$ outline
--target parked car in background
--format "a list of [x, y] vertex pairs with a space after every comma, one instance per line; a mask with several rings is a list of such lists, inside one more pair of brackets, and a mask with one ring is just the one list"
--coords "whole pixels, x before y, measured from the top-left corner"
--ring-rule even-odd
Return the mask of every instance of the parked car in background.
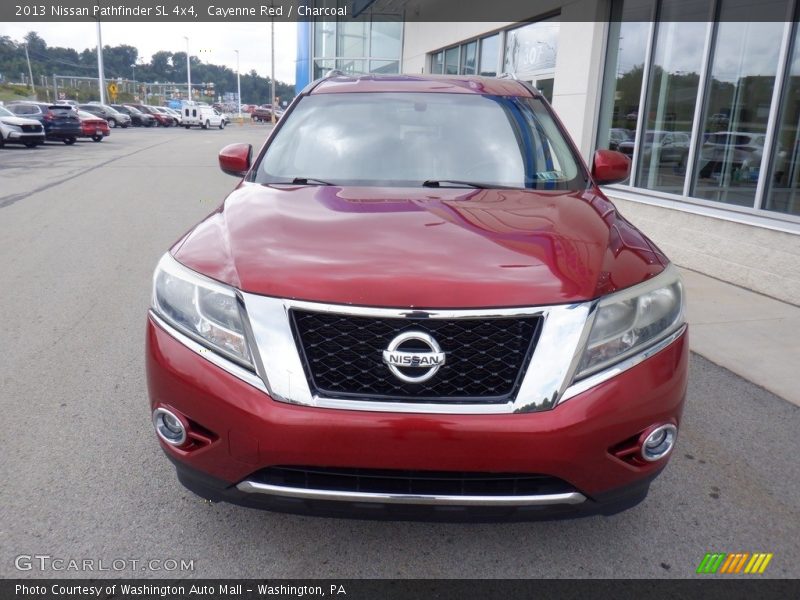
[[154, 117], [148, 113], [144, 113], [132, 106], [113, 104], [111, 107], [123, 114], [130, 116], [132, 125], [138, 127], [151, 127], [156, 125], [156, 121]]
[[220, 167], [239, 181], [221, 205], [163, 255], [154, 273], [145, 352], [153, 430], [183, 484], [205, 499], [287, 511], [391, 518], [516, 519], [619, 512], [644, 500], [652, 480], [665, 468], [680, 431], [688, 374], [689, 349], [682, 280], [665, 255], [614, 208], [599, 186], [627, 179], [631, 162], [617, 151], [598, 150], [588, 168], [543, 96], [525, 82], [465, 76], [373, 75], [362, 77], [332, 76], [309, 85], [260, 151], [245, 143], [226, 146], [219, 154]]
[[87, 137], [91, 139], [95, 142], [101, 142], [106, 137], [110, 135], [110, 128], [108, 123], [103, 119], [91, 113], [80, 110], [77, 112], [81, 122], [82, 134], [80, 137]]
[[200, 127], [203, 129], [208, 129], [212, 127], [224, 128], [227, 122], [225, 117], [212, 107], [210, 106], [193, 102], [185, 102], [182, 108], [182, 114], [181, 123], [187, 130], [194, 126]]
[[98, 103], [78, 104], [78, 110], [82, 110], [90, 113], [106, 121], [109, 127], [113, 129], [119, 126], [123, 128], [129, 127], [132, 121], [130, 116], [122, 113], [110, 106]]
[[17, 116], [38, 120], [43, 125], [45, 136], [47, 140], [61, 141], [68, 145], [74, 144], [77, 138], [82, 135], [80, 119], [72, 106], [65, 104], [52, 104], [32, 102], [10, 103], [6, 108]]
[[[680, 166], [685, 165], [688, 155], [690, 139], [689, 134], [685, 132], [674, 132], [659, 130], [649, 130], [644, 133], [641, 140], [642, 148], [640, 159], [649, 162], [654, 153], [659, 164], [671, 163]], [[633, 139], [618, 143], [618, 151], [632, 158], [635, 143]]]
[[169, 107], [161, 107], [163, 111], [172, 116], [174, 120], [176, 126], [181, 124], [181, 115], [180, 111], [174, 109]]
[[[273, 107], [269, 104], [265, 104], [254, 108], [251, 112], [251, 119], [256, 122], [272, 122]], [[274, 109], [276, 121], [278, 121], [284, 112], [279, 108]]]
[[127, 103], [124, 105], [130, 108], [134, 108], [142, 113], [150, 116], [153, 120], [153, 124], [156, 126], [170, 126], [172, 121], [165, 116], [158, 112], [153, 110], [149, 105]]
[[173, 117], [160, 109], [162, 108], [150, 105], [137, 105], [136, 107], [144, 111], [148, 111], [156, 120], [157, 126], [164, 127], [172, 127], [175, 123]]
[[44, 127], [38, 120], [19, 117], [2, 106], [0, 106], [0, 148], [7, 144], [22, 144], [30, 148], [45, 143], [45, 138]]
[[[767, 134], [758, 132], [729, 131], [710, 134], [701, 146], [699, 160], [699, 177], [715, 179], [726, 169], [732, 178], [741, 182], [749, 182], [755, 184], [758, 180]], [[774, 158], [774, 175], [776, 180], [780, 180], [784, 172], [786, 161], [786, 152], [779, 143]]]
[[633, 139], [633, 131], [625, 128], [612, 128], [609, 132], [609, 149], [614, 150], [619, 150], [619, 144]]

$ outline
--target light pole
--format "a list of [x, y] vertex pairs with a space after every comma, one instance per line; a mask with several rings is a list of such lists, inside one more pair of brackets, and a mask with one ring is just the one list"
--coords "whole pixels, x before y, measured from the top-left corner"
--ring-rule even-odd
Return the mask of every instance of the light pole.
[[25, 47], [25, 52], [27, 63], [30, 82], [32, 92], [35, 100], [37, 98], [32, 73], [31, 64], [28, 51], [28, 44], [26, 40]]
[[98, 69], [98, 78], [100, 97], [100, 104], [106, 104], [105, 95], [105, 82], [104, 78], [103, 55], [102, 47], [101, 28], [100, 22], [98, 18], [97, 25], [97, 47]]
[[187, 82], [188, 100], [192, 101], [191, 83], [190, 54], [189, 53], [189, 40], [188, 36], [183, 36], [186, 41], [186, 46], [187, 52], [186, 50], [187, 60]]
[[136, 101], [137, 93], [136, 81], [135, 74], [135, 63], [131, 65], [132, 70], [133, 90], [134, 97], [134, 101]]
[[276, 123], [276, 113], [277, 107], [275, 106], [276, 102], [275, 95], [275, 51], [274, 44], [275, 40], [274, 31], [274, 18], [272, 18], [271, 23], [271, 97], [270, 103], [271, 107], [271, 121], [273, 125]]
[[238, 118], [241, 123], [242, 117], [242, 112], [241, 108], [242, 106], [241, 97], [240, 74], [240, 54], [238, 48], [235, 52], [237, 56], [237, 92], [238, 114]]

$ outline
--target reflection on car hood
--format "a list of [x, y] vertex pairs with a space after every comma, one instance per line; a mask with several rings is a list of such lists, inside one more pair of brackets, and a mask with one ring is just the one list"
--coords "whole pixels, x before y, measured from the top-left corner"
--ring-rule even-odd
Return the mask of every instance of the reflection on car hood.
[[4, 116], [0, 117], [0, 121], [6, 124], [19, 126], [26, 125], [35, 125], [40, 126], [41, 124], [38, 120], [19, 117], [8, 117]]
[[379, 306], [436, 308], [455, 307], [524, 306], [582, 301], [644, 281], [661, 271], [667, 260], [600, 195], [589, 190], [573, 192], [523, 190], [382, 188], [322, 186], [268, 186], [246, 182], [230, 195], [225, 203], [172, 248], [176, 259], [196, 271], [251, 293], [314, 301]]

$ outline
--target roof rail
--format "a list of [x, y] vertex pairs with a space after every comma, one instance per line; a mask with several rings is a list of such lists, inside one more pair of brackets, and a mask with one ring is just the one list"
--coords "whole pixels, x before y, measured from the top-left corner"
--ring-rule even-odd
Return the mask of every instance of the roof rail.
[[325, 78], [337, 76], [346, 76], [346, 74], [342, 71], [338, 69], [331, 69], [325, 74]]
[[517, 74], [508, 72], [504, 72], [496, 76], [497, 79], [507, 79], [518, 80]]

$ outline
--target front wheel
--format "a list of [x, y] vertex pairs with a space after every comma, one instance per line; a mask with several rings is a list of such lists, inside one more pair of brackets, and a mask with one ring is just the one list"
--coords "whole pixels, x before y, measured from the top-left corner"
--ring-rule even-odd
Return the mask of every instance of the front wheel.
[[76, 138], [74, 137], [69, 137], [62, 140], [65, 145], [71, 145], [75, 144], [76, 140]]
[[224, 129], [224, 128], [226, 124], [225, 120], [221, 120], [219, 125], [219, 129]]
[[207, 120], [203, 123], [202, 128], [205, 129], [209, 129], [210, 125], [209, 121]]
[[111, 118], [107, 120], [107, 121], [110, 128], [116, 128], [117, 124], [116, 120], [113, 118]]

